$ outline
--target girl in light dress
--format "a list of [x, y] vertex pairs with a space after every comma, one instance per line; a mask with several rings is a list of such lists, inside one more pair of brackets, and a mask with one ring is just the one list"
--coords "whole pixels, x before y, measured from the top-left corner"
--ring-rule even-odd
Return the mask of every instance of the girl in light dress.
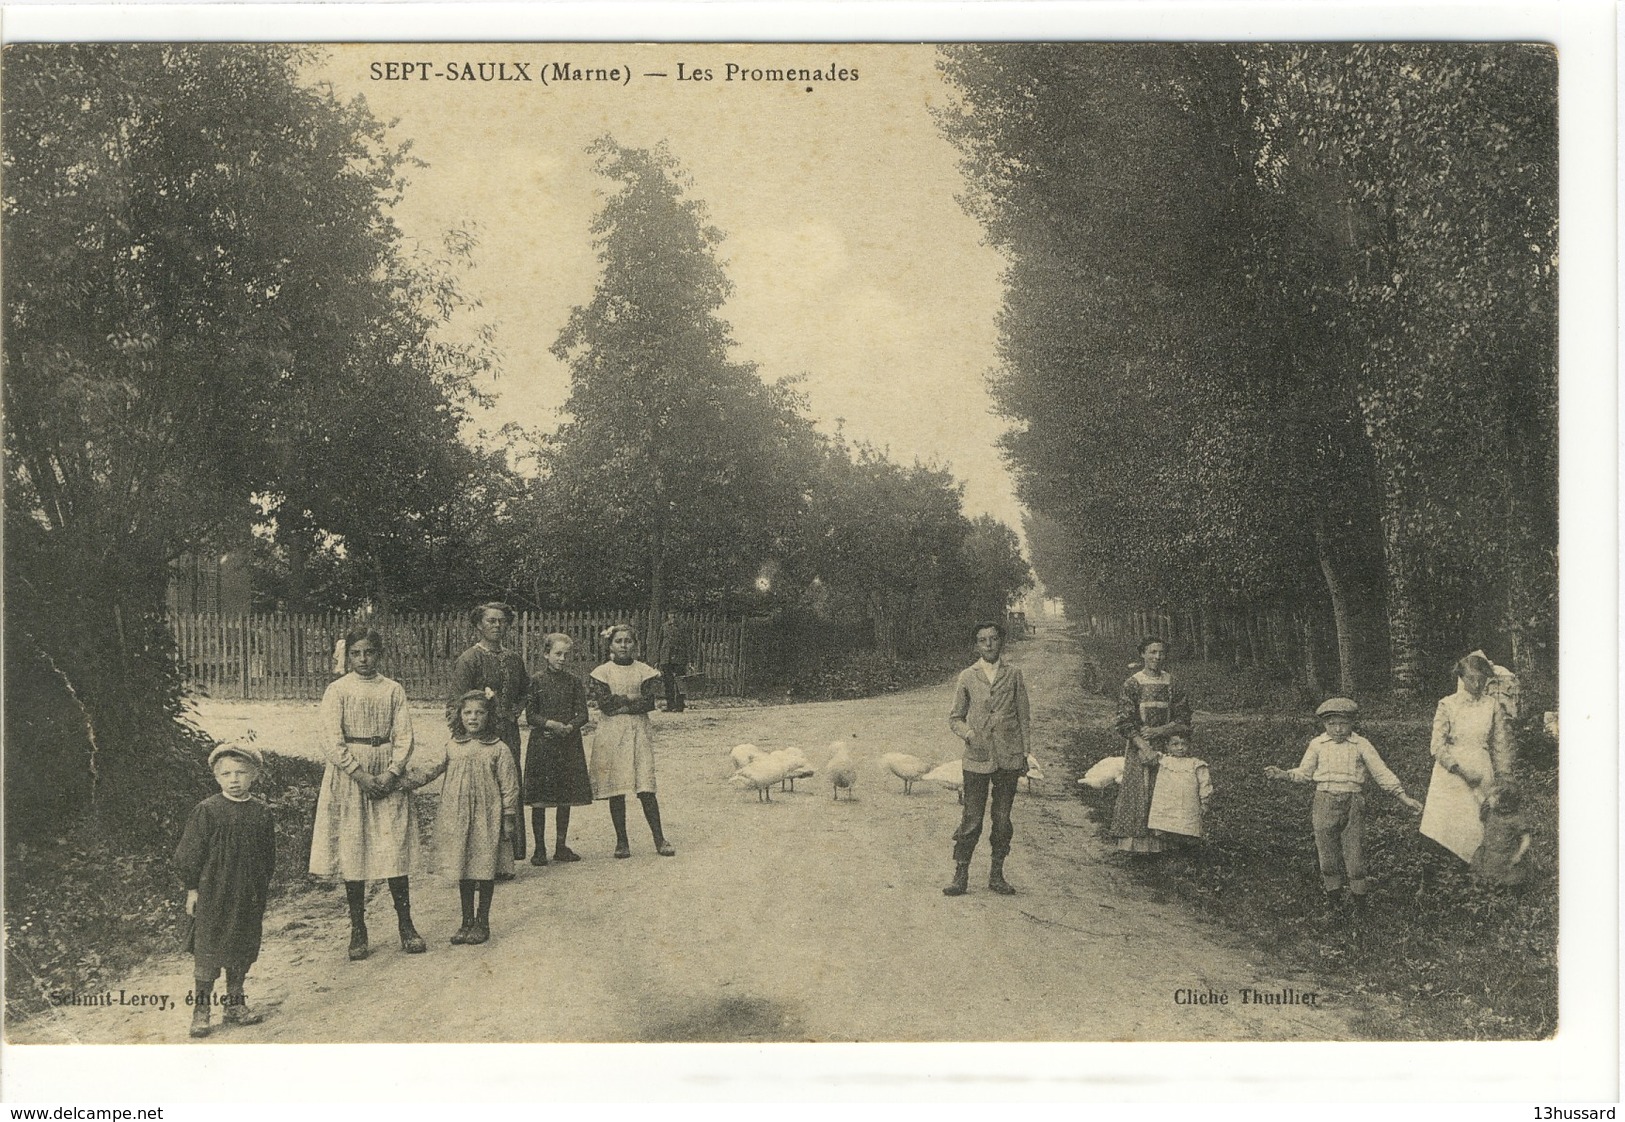
[[441, 876], [458, 881], [463, 924], [449, 941], [454, 944], [483, 944], [490, 938], [490, 915], [495, 880], [503, 870], [513, 869], [511, 839], [518, 811], [520, 777], [506, 744], [496, 733], [498, 702], [480, 689], [463, 694], [451, 719], [451, 735], [444, 758], [430, 770], [409, 776], [402, 785], [417, 789], [444, 774], [433, 844], [433, 870]]
[[417, 824], [412, 801], [400, 784], [413, 750], [413, 731], [404, 687], [378, 672], [384, 645], [376, 629], [358, 626], [344, 636], [350, 672], [327, 687], [321, 705], [324, 753], [328, 761], [318, 797], [309, 864], [310, 874], [343, 878], [351, 923], [350, 960], [366, 959], [370, 949], [365, 921], [365, 889], [367, 880], [387, 879], [396, 912], [402, 949], [413, 955], [427, 949], [412, 923], [408, 879], [417, 854]]
[[634, 658], [638, 634], [630, 624], [616, 624], [602, 634], [609, 642], [610, 659], [593, 670], [587, 682], [588, 699], [602, 714], [593, 741], [589, 769], [595, 799], [608, 801], [617, 840], [614, 857], [627, 859], [631, 855], [626, 822], [626, 795], [635, 792], [641, 803], [658, 855], [675, 857], [675, 850], [664, 837], [656, 792], [653, 729], [649, 715], [656, 705], [661, 678], [659, 670]]

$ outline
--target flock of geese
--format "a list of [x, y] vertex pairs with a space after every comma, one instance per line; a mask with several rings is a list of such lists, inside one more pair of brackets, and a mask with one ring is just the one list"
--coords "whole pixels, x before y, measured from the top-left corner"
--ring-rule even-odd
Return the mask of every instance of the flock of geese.
[[[771, 789], [777, 785], [781, 791], [793, 791], [796, 779], [808, 779], [818, 774], [801, 749], [792, 747], [769, 753], [751, 744], [739, 744], [729, 751], [734, 770], [728, 782], [741, 789], [755, 789], [759, 801], [771, 802]], [[903, 782], [903, 794], [912, 794], [915, 782], [931, 782], [956, 792], [963, 803], [963, 761], [957, 758], [938, 764], [929, 763], [910, 753], [890, 752], [878, 756], [878, 764]], [[852, 739], [832, 741], [828, 746], [830, 754], [821, 771], [831, 788], [833, 800], [840, 800], [843, 791], [850, 800], [859, 781], [858, 761]], [[1045, 778], [1035, 757], [1029, 754], [1027, 778], [1029, 793], [1033, 780]]]

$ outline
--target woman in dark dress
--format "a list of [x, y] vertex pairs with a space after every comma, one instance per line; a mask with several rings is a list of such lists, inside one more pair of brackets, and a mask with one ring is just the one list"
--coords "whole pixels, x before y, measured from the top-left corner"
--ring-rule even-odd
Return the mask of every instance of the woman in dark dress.
[[[482, 690], [495, 700], [494, 730], [510, 751], [517, 770], [521, 762], [521, 741], [518, 717], [525, 705], [529, 676], [519, 652], [503, 647], [503, 640], [515, 617], [507, 604], [494, 602], [481, 605], [470, 612], [469, 618], [481, 638], [458, 658], [453, 671], [447, 707], [448, 723], [463, 695], [473, 690]], [[517, 816], [512, 840], [514, 860], [523, 860], [528, 846], [523, 816]]]
[[1164, 848], [1162, 837], [1147, 826], [1157, 764], [1160, 754], [1152, 742], [1166, 738], [1168, 727], [1191, 724], [1191, 708], [1183, 687], [1162, 667], [1168, 647], [1163, 639], [1149, 636], [1139, 646], [1143, 667], [1124, 682], [1119, 696], [1115, 729], [1125, 740], [1125, 765], [1109, 834], [1121, 850], [1136, 853], [1157, 853]]
[[566, 844], [572, 806], [591, 806], [593, 795], [581, 732], [590, 718], [583, 683], [564, 668], [573, 644], [568, 634], [551, 633], [543, 637], [544, 666], [531, 680], [526, 709], [530, 732], [524, 770], [523, 799], [531, 809], [531, 824], [536, 846], [531, 865], [546, 866], [545, 837], [546, 808], [555, 807], [556, 844], [553, 859], [561, 863], [581, 860]]

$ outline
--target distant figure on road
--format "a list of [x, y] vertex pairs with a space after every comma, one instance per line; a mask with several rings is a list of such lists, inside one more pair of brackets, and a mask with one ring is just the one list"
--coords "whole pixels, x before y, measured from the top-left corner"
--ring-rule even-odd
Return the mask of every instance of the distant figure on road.
[[1182, 685], [1163, 669], [1168, 644], [1159, 637], [1146, 637], [1139, 648], [1143, 666], [1123, 683], [1119, 696], [1115, 729], [1126, 740], [1124, 769], [1113, 818], [1108, 832], [1120, 850], [1135, 853], [1155, 853], [1163, 851], [1164, 840], [1150, 828], [1148, 823], [1159, 753], [1152, 742], [1166, 738], [1172, 726], [1190, 726], [1191, 707]]
[[1010, 896], [1016, 891], [1005, 879], [1003, 868], [1013, 837], [1012, 808], [1019, 778], [1027, 772], [1030, 747], [1030, 703], [1021, 671], [1001, 660], [1006, 636], [1003, 624], [991, 621], [977, 624], [973, 632], [978, 661], [959, 675], [949, 719], [950, 729], [964, 741], [963, 768], [963, 816], [953, 836], [955, 871], [951, 884], [943, 889], [944, 895], [959, 896], [968, 892], [968, 866], [980, 836], [990, 790], [992, 795], [991, 866], [988, 888], [997, 893]]
[[667, 612], [662, 623], [657, 660], [665, 691], [666, 711], [673, 713], [685, 711], [685, 702], [681, 681], [693, 659], [692, 638], [688, 629], [673, 612]]

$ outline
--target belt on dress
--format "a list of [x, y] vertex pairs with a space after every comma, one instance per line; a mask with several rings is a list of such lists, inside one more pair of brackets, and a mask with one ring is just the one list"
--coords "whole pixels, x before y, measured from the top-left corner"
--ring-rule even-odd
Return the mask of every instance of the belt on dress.
[[367, 744], [376, 747], [391, 743], [391, 738], [387, 736], [355, 737], [345, 736], [344, 741], [348, 744]]

